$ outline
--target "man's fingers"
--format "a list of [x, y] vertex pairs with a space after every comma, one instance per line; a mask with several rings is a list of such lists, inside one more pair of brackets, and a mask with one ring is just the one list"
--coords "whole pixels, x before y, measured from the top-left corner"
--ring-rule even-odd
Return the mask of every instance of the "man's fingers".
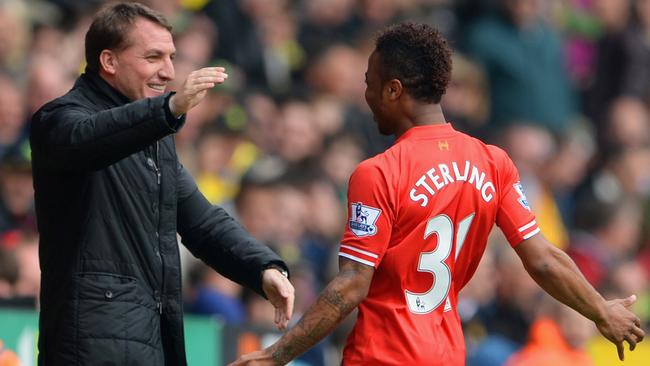
[[621, 342], [617, 342], [616, 345], [619, 359], [622, 361], [624, 360], [624, 346], [622, 340]]
[[629, 307], [636, 302], [637, 298], [636, 295], [632, 295], [628, 297], [624, 299], [623, 299], [621, 303], [626, 307]]
[[215, 78], [211, 80], [207, 80], [204, 82], [194, 84], [186, 86], [186, 93], [190, 95], [195, 94], [206, 89], [207, 89], [211, 88], [225, 80], [219, 78]]
[[281, 318], [282, 312], [280, 308], [275, 308], [275, 316], [274, 321], [276, 325], [279, 325], [281, 321]]
[[285, 314], [284, 314], [287, 320], [287, 322], [291, 319], [293, 312], [295, 296], [294, 292], [292, 287], [289, 291], [289, 296], [287, 297], [285, 310]]
[[288, 323], [286, 319], [285, 317], [284, 319], [283, 311], [279, 309], [276, 309], [277, 313], [278, 320], [276, 323], [277, 328], [280, 330], [284, 330], [286, 327], [286, 326]]
[[195, 76], [206, 75], [218, 73], [225, 73], [225, 68], [221, 67], [205, 67], [207, 68], [203, 68], [196, 70], [192, 71], [189, 75], [191, 76], [189, 77]]
[[215, 82], [222, 82], [229, 77], [228, 76], [227, 74], [219, 73], [220, 74], [212, 75], [207, 75], [193, 78], [191, 81], [192, 84], [197, 84]]
[[203, 68], [196, 71], [204, 71], [202, 70], [210, 71], [225, 72], [225, 68], [223, 67], [207, 67]]
[[634, 327], [632, 331], [636, 335], [637, 339], [637, 342], [641, 342], [644, 338], [645, 337], [645, 333], [642, 328], [638, 327]]
[[188, 76], [187, 80], [191, 81], [202, 77], [222, 77], [227, 78], [228, 74], [223, 70], [206, 69], [202, 69], [190, 73]]
[[276, 307], [275, 312], [275, 321], [276, 325], [279, 330], [283, 330], [287, 327], [288, 323], [288, 320], [286, 316], [286, 312], [287, 304], [281, 304], [280, 306]]
[[634, 335], [629, 335], [629, 334], [624, 337], [627, 342], [628, 342], [630, 351], [632, 351], [635, 349], [637, 342]]
[[193, 86], [191, 90], [190, 91], [191, 94], [195, 94], [206, 89], [208, 89], [213, 87], [217, 84], [210, 82], [207, 83], [197, 84]]

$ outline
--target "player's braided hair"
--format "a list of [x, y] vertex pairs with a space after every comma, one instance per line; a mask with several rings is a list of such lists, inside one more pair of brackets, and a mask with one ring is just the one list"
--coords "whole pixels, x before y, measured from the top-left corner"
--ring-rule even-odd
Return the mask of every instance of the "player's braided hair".
[[438, 31], [427, 24], [401, 23], [387, 28], [379, 35], [376, 41], [376, 50], [379, 55], [382, 65], [381, 69], [383, 81], [399, 79], [410, 95], [419, 100], [426, 102], [439, 103], [448, 85], [451, 75], [451, 51], [446, 41]]

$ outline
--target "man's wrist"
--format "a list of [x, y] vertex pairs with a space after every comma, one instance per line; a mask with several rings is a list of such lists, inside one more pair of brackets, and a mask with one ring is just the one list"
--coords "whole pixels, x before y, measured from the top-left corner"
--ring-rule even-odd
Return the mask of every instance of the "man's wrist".
[[174, 97], [175, 99], [175, 94], [171, 94], [168, 100], [167, 107], [172, 116], [176, 118], [180, 118], [184, 113], [183, 112], [178, 110], [178, 107], [173, 103]]
[[267, 270], [271, 269], [275, 269], [276, 270], [286, 278], [289, 278], [289, 273], [287, 269], [277, 264], [269, 264], [263, 268], [262, 273]]

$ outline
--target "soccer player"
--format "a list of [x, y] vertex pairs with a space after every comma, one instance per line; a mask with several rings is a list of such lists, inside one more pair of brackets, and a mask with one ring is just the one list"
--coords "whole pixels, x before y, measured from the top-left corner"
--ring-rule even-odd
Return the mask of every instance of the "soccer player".
[[[361, 163], [350, 178], [348, 196], [350, 219], [340, 247], [340, 271], [294, 328], [269, 348], [243, 356], [231, 365], [281, 365], [287, 363], [326, 336], [358, 305], [358, 319], [343, 351], [343, 365], [465, 365], [465, 350], [461, 326], [456, 307], [459, 292], [472, 276], [486, 247], [487, 238], [494, 223], [499, 226], [535, 281], [552, 296], [594, 321], [600, 332], [617, 346], [619, 357], [623, 360], [624, 340], [632, 349], [645, 337], [639, 319], [628, 309], [636, 297], [606, 301], [594, 290], [567, 255], [544, 239], [526, 200], [515, 166], [504, 151], [455, 130], [445, 120], [439, 103], [449, 81], [451, 68], [450, 49], [439, 33], [428, 25], [408, 23], [389, 27], [378, 38], [368, 62], [365, 96], [381, 133], [395, 135], [396, 143], [385, 152]], [[357, 219], [362, 211], [366, 219]]]

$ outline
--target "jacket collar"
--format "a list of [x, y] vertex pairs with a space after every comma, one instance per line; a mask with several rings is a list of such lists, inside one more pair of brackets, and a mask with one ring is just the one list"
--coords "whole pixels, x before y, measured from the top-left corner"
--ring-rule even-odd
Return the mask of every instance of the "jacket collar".
[[87, 69], [76, 82], [75, 87], [79, 86], [84, 88], [88, 88], [101, 95], [106, 99], [110, 101], [112, 105], [118, 106], [126, 104], [130, 102], [129, 99], [109, 84], [96, 72]]

